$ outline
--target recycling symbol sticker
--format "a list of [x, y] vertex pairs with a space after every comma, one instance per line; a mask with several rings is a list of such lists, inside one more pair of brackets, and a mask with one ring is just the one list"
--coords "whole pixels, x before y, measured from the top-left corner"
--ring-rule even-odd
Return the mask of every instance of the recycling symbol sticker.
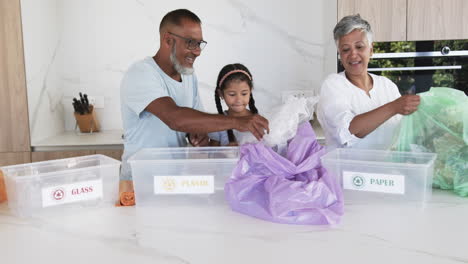
[[362, 177], [358, 175], [352, 178], [352, 184], [357, 188], [362, 188], [365, 184], [365, 179]]
[[64, 190], [62, 189], [59, 189], [55, 190], [52, 194], [52, 195], [55, 200], [60, 200], [64, 198], [65, 194]]

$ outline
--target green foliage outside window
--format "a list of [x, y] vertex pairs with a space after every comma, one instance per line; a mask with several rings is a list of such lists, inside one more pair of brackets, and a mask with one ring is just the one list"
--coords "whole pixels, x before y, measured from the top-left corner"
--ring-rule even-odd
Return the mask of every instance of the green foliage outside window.
[[[418, 74], [426, 73], [427, 74], [432, 74], [432, 82], [431, 86], [436, 87], [448, 87], [455, 88], [466, 91], [468, 86], [468, 59], [465, 57], [463, 61], [456, 57], [435, 57], [425, 59], [426, 66], [439, 66], [462, 65], [462, 69], [428, 71], [424, 72], [419, 71]], [[396, 83], [402, 93], [408, 91], [414, 83], [415, 71], [383, 71], [375, 73], [386, 77]], [[416, 42], [376, 42], [374, 45], [374, 53], [389, 53], [412, 52], [416, 52]], [[369, 63], [369, 68], [409, 67], [420, 66], [423, 65], [415, 65], [415, 58], [396, 58], [394, 59], [372, 59]], [[440, 51], [444, 46], [448, 46], [452, 51], [459, 50], [468, 50], [468, 41], [464, 40], [446, 40], [442, 41], [434, 41], [426, 42], [426, 44], [433, 46], [432, 51]]]

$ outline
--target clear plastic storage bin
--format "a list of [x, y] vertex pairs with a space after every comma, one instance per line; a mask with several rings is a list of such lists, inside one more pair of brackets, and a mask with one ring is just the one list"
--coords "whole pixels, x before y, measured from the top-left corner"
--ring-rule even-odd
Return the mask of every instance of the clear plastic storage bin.
[[212, 221], [216, 222], [230, 212], [230, 208], [224, 198], [224, 187], [239, 159], [239, 147], [188, 147], [186, 148], [164, 148], [144, 149], [138, 152], [129, 159], [134, 185], [138, 227], [149, 225], [174, 225], [188, 221], [199, 223], [208, 224]]
[[338, 178], [344, 190], [344, 194], [345, 202], [395, 202], [399, 203], [403, 202], [407, 203], [412, 202], [419, 206], [424, 206], [426, 202], [430, 199], [432, 192], [432, 179], [436, 154], [432, 153], [425, 153], [403, 152], [376, 150], [350, 149], [342, 149], [338, 148], [331, 151], [321, 158], [323, 166]]
[[120, 162], [103, 155], [90, 155], [78, 157], [25, 164], [2, 167], [1, 169], [4, 175], [8, 199], [8, 205], [14, 214], [21, 216], [29, 216], [46, 211], [53, 210], [62, 210], [66, 207], [92, 207], [104, 205], [113, 206], [118, 199], [119, 177]]

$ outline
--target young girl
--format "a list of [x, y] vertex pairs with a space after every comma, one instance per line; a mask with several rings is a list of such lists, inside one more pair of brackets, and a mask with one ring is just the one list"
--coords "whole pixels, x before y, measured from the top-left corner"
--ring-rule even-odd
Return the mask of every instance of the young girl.
[[[246, 116], [258, 113], [252, 94], [253, 85], [251, 73], [244, 65], [237, 63], [235, 64], [230, 64], [223, 67], [218, 76], [216, 84], [215, 97], [216, 106], [219, 114], [234, 116]], [[236, 146], [237, 144], [233, 130], [231, 130], [209, 133], [210, 143], [211, 146]], [[224, 100], [228, 108], [228, 111], [223, 111], [221, 101]]]

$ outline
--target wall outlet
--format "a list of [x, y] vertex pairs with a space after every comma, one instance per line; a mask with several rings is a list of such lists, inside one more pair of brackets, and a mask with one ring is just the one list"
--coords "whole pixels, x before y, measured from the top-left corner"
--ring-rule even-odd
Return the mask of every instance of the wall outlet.
[[314, 97], [314, 92], [311, 90], [290, 90], [286, 91], [283, 91], [282, 94], [282, 102], [284, 103], [289, 97], [300, 98]]
[[104, 96], [88, 96], [89, 104], [93, 105], [95, 109], [96, 108], [104, 108]]

